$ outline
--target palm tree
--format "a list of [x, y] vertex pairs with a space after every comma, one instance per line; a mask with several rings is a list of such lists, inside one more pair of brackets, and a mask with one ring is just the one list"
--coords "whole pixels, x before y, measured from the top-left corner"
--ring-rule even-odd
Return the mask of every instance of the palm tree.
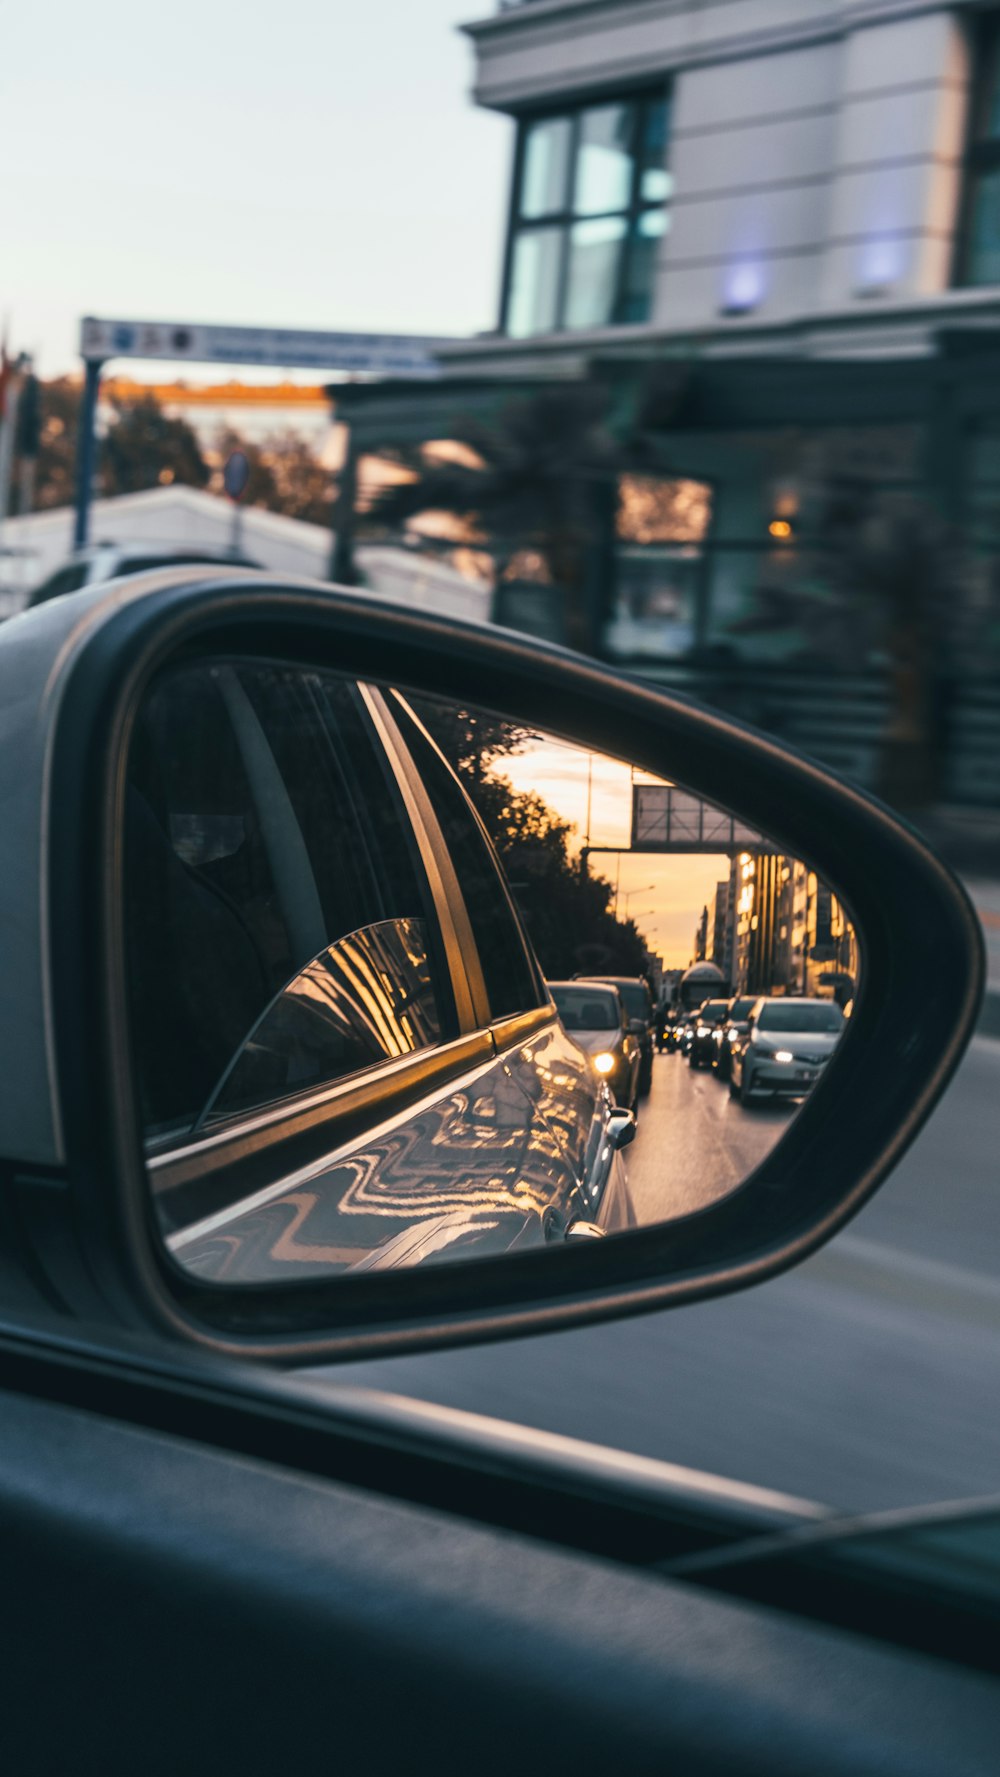
[[370, 522], [388, 528], [401, 528], [418, 515], [434, 512], [454, 514], [469, 522], [492, 553], [497, 581], [512, 577], [527, 552], [541, 559], [545, 575], [562, 596], [565, 639], [571, 646], [588, 653], [596, 652], [604, 595], [602, 572], [612, 534], [619, 447], [608, 422], [606, 394], [594, 384], [556, 385], [549, 383], [530, 395], [512, 398], [494, 422], [469, 413], [450, 426], [451, 439], [465, 447], [462, 460], [446, 460], [421, 446], [399, 452], [398, 460], [413, 473], [413, 479], [382, 490], [371, 503]]
[[969, 625], [976, 617], [969, 594], [969, 563], [951, 531], [926, 499], [883, 492], [861, 477], [842, 474], [831, 477], [823, 490], [816, 539], [821, 549], [815, 564], [823, 595], [807, 583], [760, 586], [749, 614], [729, 627], [733, 635], [795, 629], [801, 639], [799, 658], [851, 670], [874, 654], [886, 663], [889, 705], [877, 756], [875, 790], [889, 803], [904, 811], [919, 812], [940, 796], [947, 748], [947, 718]]

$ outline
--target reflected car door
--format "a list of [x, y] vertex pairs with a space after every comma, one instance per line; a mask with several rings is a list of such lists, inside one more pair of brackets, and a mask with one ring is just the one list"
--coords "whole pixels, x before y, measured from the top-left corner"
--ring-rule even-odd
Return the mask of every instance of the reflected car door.
[[[487, 846], [456, 782], [448, 844], [386, 698], [331, 679], [247, 663], [219, 663], [193, 692], [182, 681], [164, 689], [130, 786], [138, 807], [131, 887], [135, 1003], [151, 1176], [162, 1225], [178, 1262], [201, 1275], [242, 1283], [417, 1262], [474, 1247], [485, 1254], [556, 1235], [593, 1207], [581, 1187], [596, 1090], [575, 1151], [556, 1135], [539, 1100], [554, 1084], [510, 1042], [494, 1003], [536, 1029], [558, 1026]], [[374, 953], [389, 991], [377, 1005], [359, 960]], [[220, 991], [211, 964], [221, 954], [239, 982], [236, 992]], [[194, 957], [191, 942], [205, 903], [213, 914]], [[484, 930], [490, 896], [489, 944], [480, 952], [474, 925]], [[176, 1062], [188, 1026], [187, 1078]], [[178, 730], [195, 732], [199, 744], [186, 750]], [[220, 928], [232, 925], [228, 952]]]

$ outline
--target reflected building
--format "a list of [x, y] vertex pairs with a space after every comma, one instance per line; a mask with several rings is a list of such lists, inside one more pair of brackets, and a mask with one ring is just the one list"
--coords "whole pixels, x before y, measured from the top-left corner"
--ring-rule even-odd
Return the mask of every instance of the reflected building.
[[734, 992], [749, 994], [787, 994], [834, 998], [844, 1007], [853, 1000], [857, 985], [860, 959], [855, 931], [841, 902], [831, 888], [802, 862], [773, 852], [741, 852], [732, 863]]

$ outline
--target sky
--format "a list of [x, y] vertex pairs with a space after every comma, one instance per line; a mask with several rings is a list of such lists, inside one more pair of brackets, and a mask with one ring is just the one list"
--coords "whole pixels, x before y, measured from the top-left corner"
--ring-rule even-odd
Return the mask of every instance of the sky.
[[133, 0], [0, 0], [0, 156], [4, 193], [0, 238], [0, 315], [8, 315], [12, 347], [33, 352], [43, 376], [75, 369], [81, 315], [465, 335], [495, 326], [513, 124], [476, 108], [468, 97], [475, 67], [470, 45], [455, 27], [493, 11], [496, 0], [281, 0], [173, 0], [169, 9], [140, 6]]
[[[634, 918], [651, 952], [662, 957], [665, 968], [684, 968], [692, 961], [695, 932], [703, 907], [709, 904], [718, 881], [729, 876], [730, 858], [721, 854], [681, 855], [636, 854], [623, 850], [593, 855], [590, 868], [618, 888], [618, 914]], [[633, 773], [629, 764], [567, 745], [548, 736], [538, 736], [496, 763], [497, 769], [523, 791], [536, 791], [550, 808], [575, 827], [570, 847], [575, 851], [587, 840], [589, 803], [589, 842], [594, 846], [629, 847]], [[635, 780], [650, 783], [662, 781], [637, 771]]]

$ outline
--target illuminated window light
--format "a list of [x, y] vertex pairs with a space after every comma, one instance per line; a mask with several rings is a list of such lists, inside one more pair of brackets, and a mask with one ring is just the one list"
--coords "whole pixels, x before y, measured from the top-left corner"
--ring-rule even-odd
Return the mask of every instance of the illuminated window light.
[[727, 273], [720, 312], [725, 315], [739, 315], [751, 313], [760, 306], [764, 295], [764, 279], [762, 267], [754, 262], [742, 261], [730, 267]]
[[864, 242], [861, 251], [855, 294], [861, 297], [875, 297], [887, 294], [903, 274], [904, 245], [897, 237], [875, 236]]

